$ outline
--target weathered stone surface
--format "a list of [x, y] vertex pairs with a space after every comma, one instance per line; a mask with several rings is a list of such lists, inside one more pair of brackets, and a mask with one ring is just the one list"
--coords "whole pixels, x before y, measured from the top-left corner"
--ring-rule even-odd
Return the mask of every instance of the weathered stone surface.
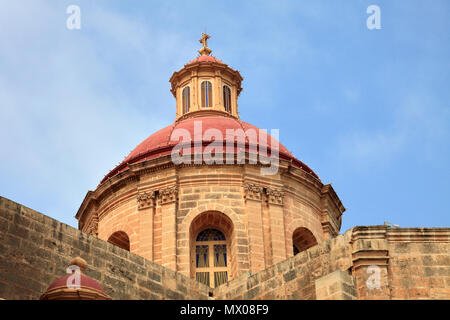
[[[4, 198], [0, 198], [0, 222], [4, 224], [0, 228], [0, 297], [8, 299], [37, 299], [55, 279], [65, 275], [67, 264], [74, 256], [80, 256], [88, 262], [89, 266], [85, 273], [101, 283], [107, 293], [114, 299], [355, 299], [450, 299], [450, 228], [387, 228], [383, 226], [355, 227], [344, 234], [318, 244], [295, 256], [275, 264], [255, 274], [242, 273], [227, 283], [213, 290], [181, 274], [104, 241], [63, 224]], [[369, 267], [379, 268], [380, 288], [370, 289], [367, 284], [371, 273]], [[237, 255], [248, 253], [248, 246], [237, 238]], [[239, 262], [240, 268], [249, 268], [248, 262]]]
[[[191, 279], [176, 273], [145, 259], [97, 238], [82, 232], [4, 198], [0, 197], [0, 216], [2, 220], [14, 222], [6, 228], [0, 228], [0, 297], [7, 299], [38, 299], [41, 295], [53, 281], [65, 275], [67, 265], [71, 259], [78, 255], [85, 259], [89, 265], [85, 273], [102, 284], [106, 292], [114, 299], [209, 299], [208, 292], [209, 288]], [[175, 286], [170, 290], [165, 290], [161, 283], [169, 276], [171, 281], [175, 281]]]

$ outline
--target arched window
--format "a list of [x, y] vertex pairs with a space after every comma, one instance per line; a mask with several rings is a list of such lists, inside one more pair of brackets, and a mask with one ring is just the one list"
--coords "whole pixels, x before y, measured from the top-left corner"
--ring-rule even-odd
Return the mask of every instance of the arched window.
[[300, 227], [295, 230], [293, 234], [293, 254], [295, 255], [303, 251], [308, 249], [313, 246], [317, 244], [317, 240], [309, 229], [302, 227]]
[[207, 81], [203, 81], [201, 85], [201, 89], [202, 105], [203, 108], [207, 108], [212, 107], [212, 87], [211, 82]]
[[190, 87], [188, 86], [184, 88], [182, 92], [182, 102], [183, 114], [189, 112], [190, 106]]
[[227, 247], [226, 243], [226, 239], [223, 233], [215, 229], [205, 229], [198, 234], [195, 243], [195, 272], [196, 280], [209, 286], [216, 287], [228, 281]]
[[223, 99], [224, 103], [225, 111], [230, 112], [231, 112], [231, 90], [228, 86], [224, 86], [223, 89]]
[[116, 231], [118, 232], [114, 232], [108, 239], [108, 242], [113, 244], [119, 247], [128, 251], [130, 251], [130, 243], [128, 235], [125, 232], [121, 231]]

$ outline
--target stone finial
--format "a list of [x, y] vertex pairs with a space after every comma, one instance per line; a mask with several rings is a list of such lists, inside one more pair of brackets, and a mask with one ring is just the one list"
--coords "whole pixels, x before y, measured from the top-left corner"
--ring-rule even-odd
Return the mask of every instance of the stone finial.
[[76, 257], [69, 262], [69, 266], [71, 265], [75, 265], [79, 267], [82, 272], [86, 269], [88, 265], [86, 261], [82, 258], [80, 257]]

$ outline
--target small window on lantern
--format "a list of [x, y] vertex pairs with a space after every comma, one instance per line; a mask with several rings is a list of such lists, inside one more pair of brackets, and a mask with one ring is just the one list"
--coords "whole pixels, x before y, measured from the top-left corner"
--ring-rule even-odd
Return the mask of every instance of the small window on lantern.
[[231, 90], [228, 86], [224, 86], [223, 89], [223, 99], [224, 103], [225, 111], [230, 112], [231, 112]]
[[201, 101], [203, 109], [204, 108], [208, 108], [212, 107], [212, 86], [211, 82], [207, 81], [203, 81], [201, 85], [201, 97], [202, 101]]
[[190, 87], [188, 86], [184, 88], [182, 92], [182, 102], [183, 114], [189, 112], [190, 106]]

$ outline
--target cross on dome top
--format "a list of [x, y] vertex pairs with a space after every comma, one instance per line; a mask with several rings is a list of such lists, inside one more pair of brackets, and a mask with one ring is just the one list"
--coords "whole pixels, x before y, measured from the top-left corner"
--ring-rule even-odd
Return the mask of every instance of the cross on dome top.
[[202, 38], [198, 41], [203, 44], [203, 47], [198, 51], [202, 56], [206, 55], [206, 56], [210, 55], [212, 51], [211, 49], [207, 47], [207, 41], [210, 37], [208, 34], [204, 33], [202, 33]]

